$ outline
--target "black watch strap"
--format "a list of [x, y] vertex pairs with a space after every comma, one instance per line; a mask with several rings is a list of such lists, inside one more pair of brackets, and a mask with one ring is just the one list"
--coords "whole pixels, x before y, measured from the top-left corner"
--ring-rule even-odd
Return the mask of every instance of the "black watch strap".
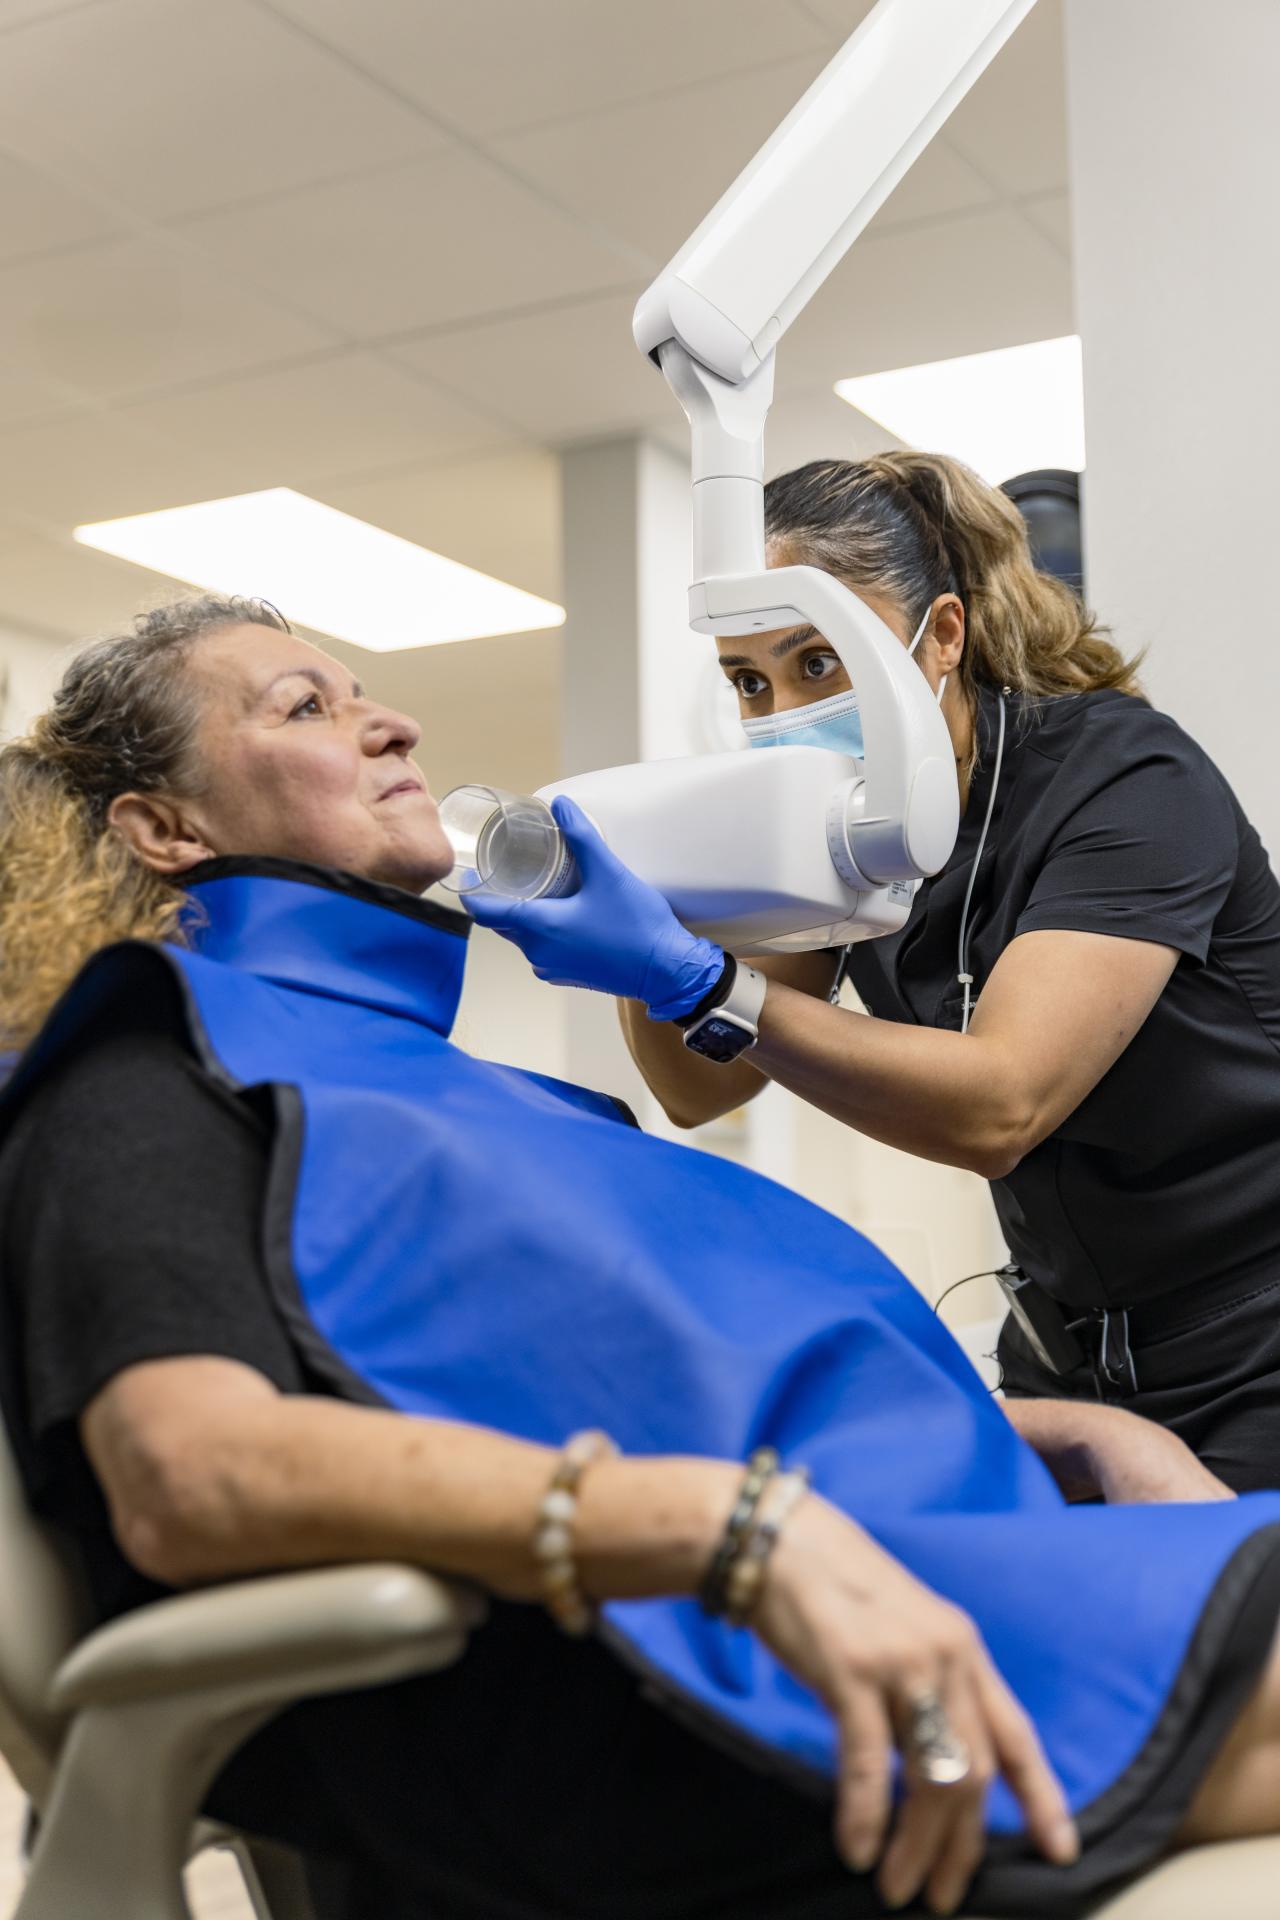
[[737, 975], [737, 962], [735, 956], [727, 952], [724, 956], [724, 964], [720, 977], [689, 1013], [676, 1017], [672, 1024], [685, 1031], [699, 1020], [723, 1004], [732, 991]]

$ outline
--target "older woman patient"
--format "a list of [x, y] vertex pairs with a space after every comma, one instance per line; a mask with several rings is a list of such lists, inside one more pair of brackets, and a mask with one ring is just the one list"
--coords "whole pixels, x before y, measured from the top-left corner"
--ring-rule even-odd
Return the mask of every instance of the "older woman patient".
[[[174, 1587], [296, 1564], [393, 1556], [476, 1580], [497, 1597], [490, 1621], [456, 1669], [424, 1680], [295, 1709], [249, 1743], [216, 1784], [210, 1810], [359, 1866], [359, 1913], [465, 1916], [836, 1916], [910, 1904], [950, 1912], [970, 1887], [985, 1913], [1085, 1913], [1100, 1891], [1184, 1840], [1280, 1828], [1280, 1495], [1231, 1496], [1173, 1437], [1107, 1407], [1031, 1413], [1026, 1445], [913, 1291], [858, 1234], [767, 1181], [641, 1134], [600, 1094], [476, 1060], [449, 1044], [468, 927], [419, 896], [452, 862], [405, 716], [386, 710], [262, 602], [205, 598], [166, 608], [79, 655], [33, 734], [0, 754], [0, 1018], [23, 1057], [0, 1109], [5, 1414], [34, 1507], [75, 1534], [102, 1614]], [[613, 859], [584, 828], [574, 848], [583, 863]], [[1068, 1508], [1060, 1482], [1113, 1502]]]

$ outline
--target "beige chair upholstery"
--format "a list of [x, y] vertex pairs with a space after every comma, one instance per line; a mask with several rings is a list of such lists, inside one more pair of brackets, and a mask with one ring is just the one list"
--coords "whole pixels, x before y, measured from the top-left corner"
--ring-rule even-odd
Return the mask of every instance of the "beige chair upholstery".
[[[74, 1563], [31, 1517], [0, 1422], [0, 1749], [38, 1812], [38, 1835], [18, 1920], [190, 1920], [181, 1872], [193, 1849], [235, 1838], [196, 1819], [204, 1794], [226, 1759], [268, 1717], [299, 1697], [365, 1686], [431, 1670], [457, 1657], [484, 1610], [479, 1597], [408, 1566], [355, 1565], [239, 1582], [149, 1605], [87, 1635], [88, 1616]], [[287, 1850], [252, 1841], [237, 1844], [251, 1901], [262, 1920], [311, 1920], [300, 1866]]]
[[[181, 1871], [193, 1847], [234, 1838], [196, 1821], [203, 1794], [225, 1760], [266, 1718], [299, 1697], [366, 1685], [430, 1670], [455, 1658], [484, 1611], [478, 1597], [412, 1568], [391, 1565], [333, 1568], [240, 1582], [159, 1602], [90, 1633], [74, 1565], [29, 1514], [0, 1423], [0, 1522], [4, 1575], [0, 1583], [0, 1748], [39, 1814], [39, 1834], [18, 1920], [189, 1920]], [[1280, 1910], [1280, 1838], [1201, 1848], [1163, 1864], [1095, 1915], [1095, 1920], [1275, 1920]], [[261, 1920], [309, 1920], [298, 1862], [284, 1850], [252, 1842], [240, 1849], [248, 1891]]]
[[[1275, 1920], [1280, 1911], [1280, 1836], [1202, 1846], [1165, 1860], [1121, 1894], [1094, 1911], [1089, 1920]], [[1025, 1920], [1037, 1920], [1030, 1912]]]

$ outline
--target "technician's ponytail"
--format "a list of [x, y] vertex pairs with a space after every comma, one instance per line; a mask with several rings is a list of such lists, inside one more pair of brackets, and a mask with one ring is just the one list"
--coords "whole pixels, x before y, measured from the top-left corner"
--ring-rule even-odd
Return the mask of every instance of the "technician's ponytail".
[[958, 675], [971, 700], [976, 682], [1010, 687], [1041, 698], [1108, 688], [1138, 694], [1137, 663], [1126, 658], [1069, 587], [1034, 567], [1024, 522], [1014, 502], [959, 462], [944, 456], [905, 451], [874, 456], [860, 462], [818, 461], [772, 480], [765, 489], [766, 537], [795, 561], [829, 570], [854, 588], [889, 599], [901, 608], [906, 626], [913, 630], [937, 596], [954, 591], [965, 606], [967, 640]]

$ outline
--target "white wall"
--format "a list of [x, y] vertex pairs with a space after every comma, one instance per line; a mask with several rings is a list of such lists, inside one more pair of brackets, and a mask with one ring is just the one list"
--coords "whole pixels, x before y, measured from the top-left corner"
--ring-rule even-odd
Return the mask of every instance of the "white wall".
[[1280, 855], [1280, 781], [1276, 776], [1280, 654], [1275, 632], [1276, 444], [1280, 426], [1280, 247], [1277, 243], [1280, 167], [1275, 91], [1280, 68], [1280, 7], [1275, 0], [1237, 0], [1211, 8], [1201, 0], [1067, 0], [1065, 13], [1076, 297], [1084, 351], [1087, 458], [1085, 509], [1089, 594], [1126, 647], [1151, 646], [1145, 678], [1152, 696], [1198, 738], [1230, 778], [1274, 858]]
[[6, 738], [24, 732], [37, 714], [47, 706], [71, 650], [67, 645], [0, 627], [0, 737]]

